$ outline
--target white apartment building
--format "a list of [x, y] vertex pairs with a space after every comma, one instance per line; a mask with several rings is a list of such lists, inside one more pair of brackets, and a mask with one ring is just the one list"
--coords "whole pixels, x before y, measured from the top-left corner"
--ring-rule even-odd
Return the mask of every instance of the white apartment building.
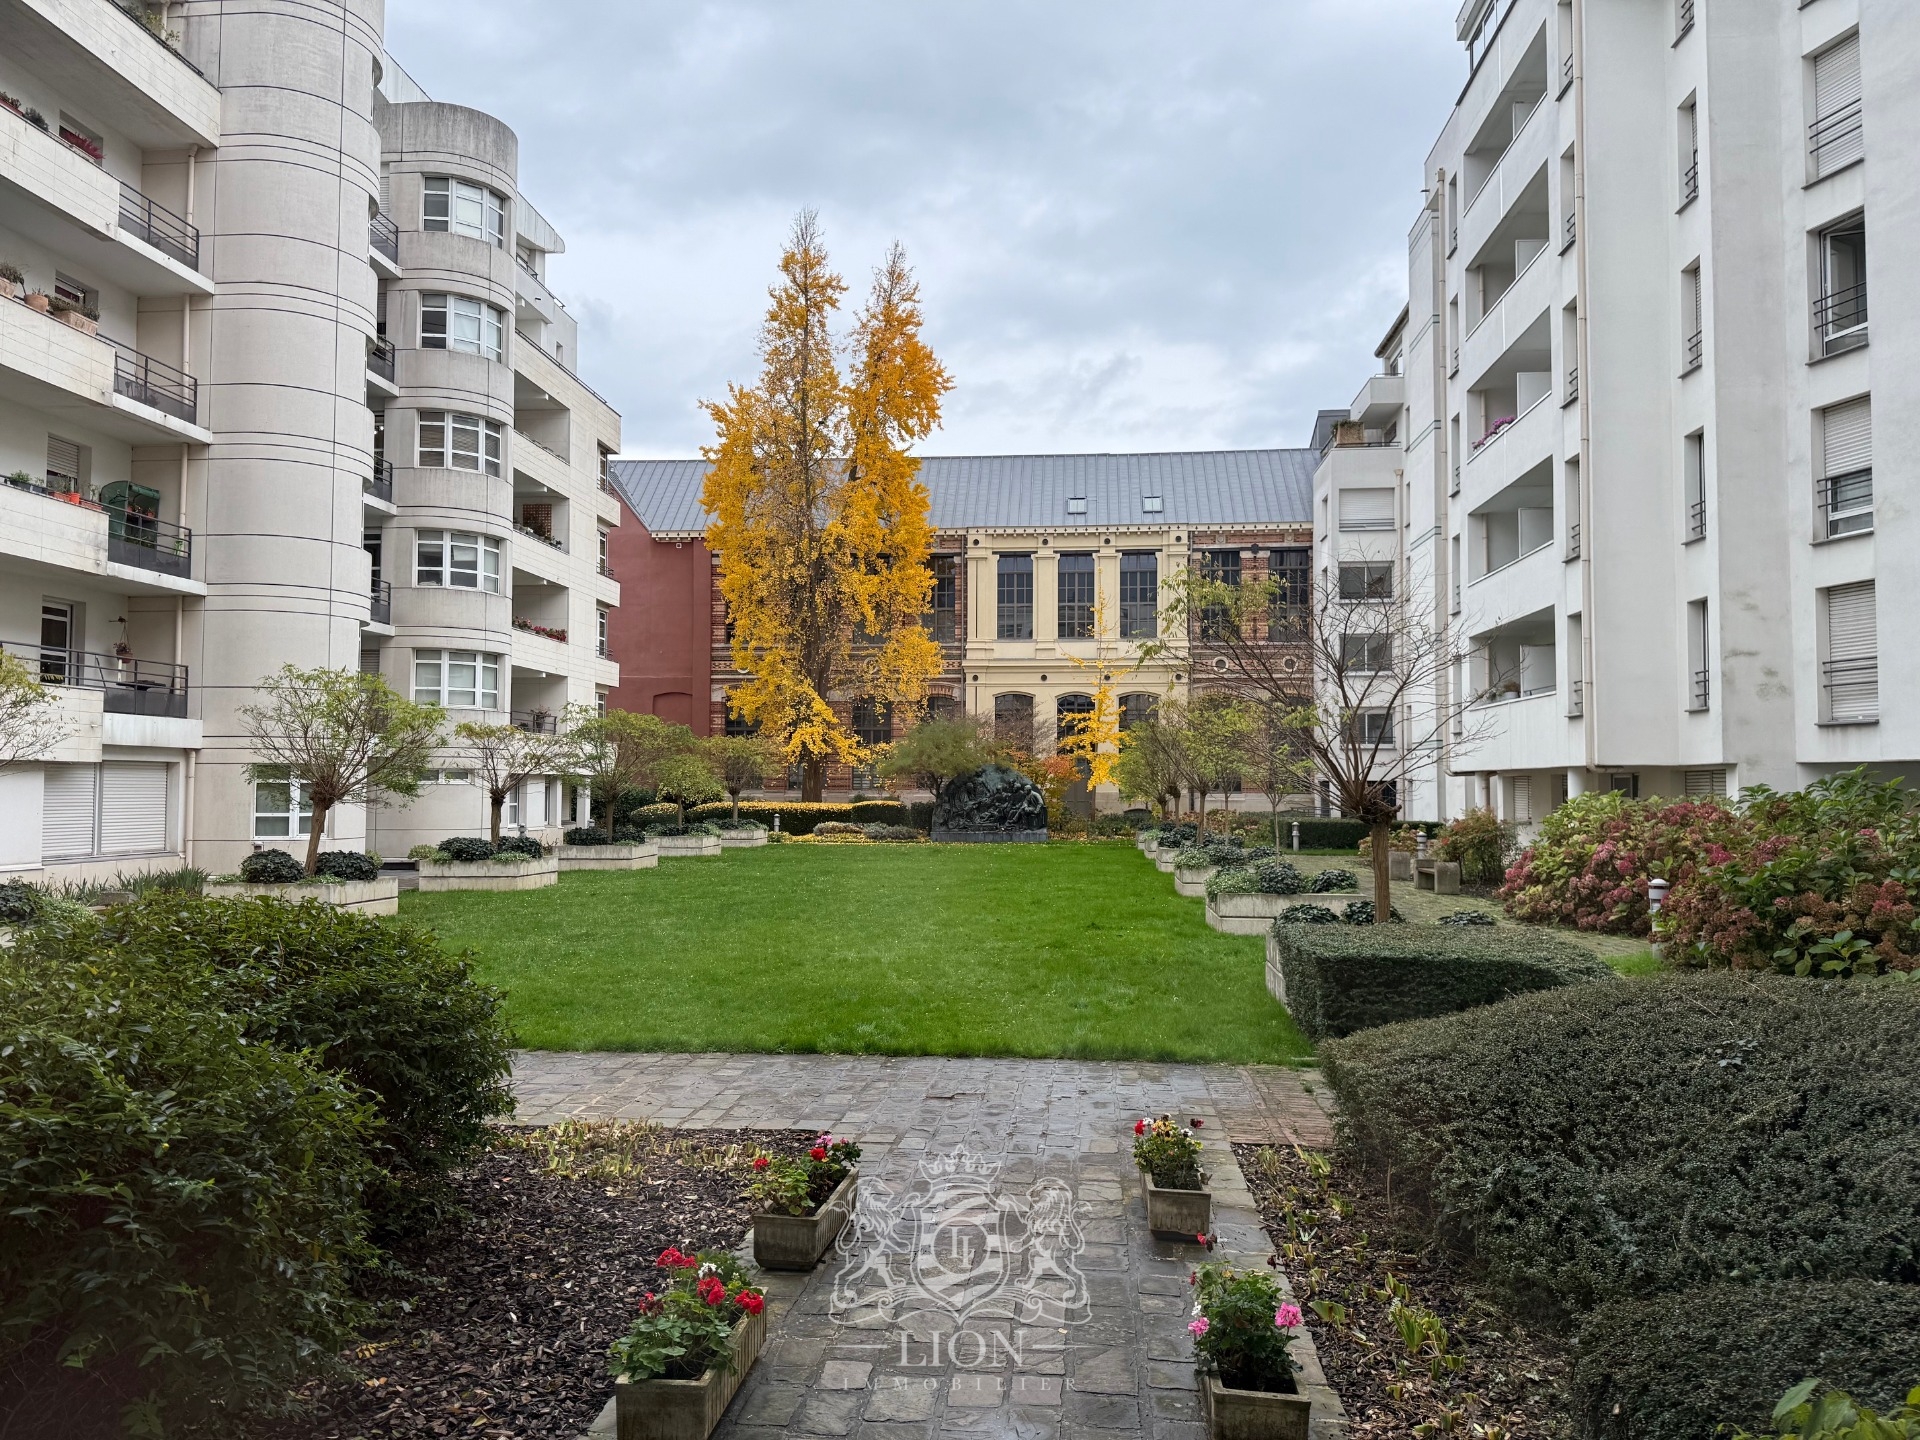
[[[1920, 677], [1893, 662], [1904, 617], [1920, 614], [1920, 518], [1906, 502], [1920, 370], [1920, 288], [1899, 261], [1899, 238], [1920, 205], [1920, 161], [1906, 141], [1920, 130], [1920, 10], [1894, 0], [1469, 0], [1457, 19], [1471, 74], [1427, 162], [1424, 202], [1409, 237], [1409, 316], [1399, 341], [1405, 407], [1391, 420], [1370, 401], [1393, 377], [1371, 380], [1350, 418], [1397, 433], [1398, 449], [1356, 481], [1338, 447], [1320, 473], [1317, 541], [1331, 556], [1392, 548], [1411, 603], [1472, 653], [1434, 700], [1473, 704], [1435, 750], [1431, 785], [1414, 785], [1407, 814], [1442, 819], [1479, 804], [1528, 825], [1570, 793], [1715, 794], [1758, 783], [1787, 788], [1855, 764], [1910, 776], [1920, 755]], [[1390, 546], [1373, 528], [1388, 469], [1399, 472]], [[1372, 491], [1345, 525], [1342, 494]]]
[[[618, 599], [600, 561], [600, 534], [619, 514], [600, 486], [601, 456], [617, 448], [617, 417], [573, 375], [573, 327], [542, 278], [560, 239], [517, 192], [513, 135], [488, 117], [426, 101], [384, 58], [376, 0], [0, 1], [0, 265], [21, 272], [0, 300], [0, 638], [56, 688], [70, 733], [40, 764], [0, 773], [0, 872], [59, 878], [191, 863], [227, 871], [255, 844], [301, 845], [302, 805], [287, 787], [250, 783], [237, 713], [260, 678], [280, 666], [379, 666], [402, 689], [443, 699], [455, 717], [541, 722], [567, 700], [590, 701], [614, 681], [597, 643], [601, 610]], [[416, 839], [478, 828], [486, 809], [477, 789], [439, 785], [407, 812], [338, 814], [325, 843], [397, 854]], [[521, 823], [549, 823], [557, 786], [519, 798]], [[563, 642], [516, 626], [517, 618], [567, 636]], [[438, 578], [425, 561], [441, 532]]]

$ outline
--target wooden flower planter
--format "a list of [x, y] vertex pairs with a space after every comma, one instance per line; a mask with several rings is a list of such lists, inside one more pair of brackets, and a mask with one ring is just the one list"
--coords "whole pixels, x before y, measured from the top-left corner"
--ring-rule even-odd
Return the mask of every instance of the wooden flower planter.
[[1140, 1173], [1144, 1188], [1149, 1230], [1155, 1234], [1182, 1237], [1190, 1240], [1197, 1236], [1211, 1233], [1211, 1196], [1209, 1191], [1160, 1188], [1146, 1169], [1142, 1168]]
[[765, 1313], [745, 1316], [733, 1328], [731, 1342], [734, 1364], [730, 1373], [709, 1369], [697, 1380], [650, 1379], [636, 1382], [620, 1379], [615, 1384], [616, 1440], [703, 1440], [714, 1430], [760, 1352], [766, 1333]]
[[752, 1217], [755, 1263], [765, 1270], [811, 1271], [838, 1235], [854, 1209], [859, 1168], [854, 1167], [813, 1215], [800, 1217], [765, 1212]]
[[308, 902], [324, 904], [365, 914], [392, 915], [398, 912], [399, 877], [382, 876], [370, 881], [306, 882], [267, 884], [240, 882], [209, 882], [203, 890], [207, 898], [270, 898], [296, 903]]
[[419, 890], [424, 893], [457, 890], [502, 891], [541, 888], [555, 884], [559, 877], [559, 861], [554, 855], [538, 859], [530, 857], [511, 862], [491, 860], [468, 862], [423, 860], [418, 862]]
[[561, 873], [590, 870], [630, 870], [658, 867], [658, 850], [652, 841], [601, 845], [561, 845], [555, 852]]
[[1215, 866], [1193, 868], [1175, 867], [1174, 872], [1176, 893], [1189, 898], [1200, 898], [1205, 896], [1207, 880], [1214, 874], [1219, 867]]
[[1230, 1389], [1222, 1385], [1217, 1374], [1207, 1374], [1201, 1391], [1210, 1440], [1308, 1440], [1311, 1415], [1311, 1400], [1303, 1394]]
[[680, 858], [718, 856], [722, 851], [722, 837], [715, 835], [685, 835], [681, 836], [658, 836], [652, 842], [661, 858]]

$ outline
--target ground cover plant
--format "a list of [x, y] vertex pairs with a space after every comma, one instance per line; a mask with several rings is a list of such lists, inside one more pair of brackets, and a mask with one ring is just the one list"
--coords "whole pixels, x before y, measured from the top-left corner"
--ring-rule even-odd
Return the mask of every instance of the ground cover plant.
[[706, 864], [565, 876], [560, 885], [537, 891], [402, 895], [402, 918], [435, 929], [449, 947], [473, 947], [477, 975], [506, 991], [509, 1016], [522, 1043], [532, 1048], [785, 1051], [1015, 1055], [1286, 1063], [1309, 1051], [1295, 1026], [1265, 993], [1261, 939], [1217, 934], [1200, 923], [1193, 902], [1144, 881], [1145, 863], [1130, 844], [783, 846], [734, 851]]

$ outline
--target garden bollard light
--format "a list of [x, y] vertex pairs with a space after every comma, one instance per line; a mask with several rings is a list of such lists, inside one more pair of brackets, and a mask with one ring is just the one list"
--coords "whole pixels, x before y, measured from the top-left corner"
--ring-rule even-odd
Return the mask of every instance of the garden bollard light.
[[1417, 833], [1416, 842], [1417, 857], [1425, 860], [1428, 856], [1428, 837], [1425, 830]]
[[1670, 887], [1669, 882], [1660, 878], [1653, 878], [1648, 881], [1648, 897], [1650, 914], [1658, 914]]
[[776, 811], [773, 822], [773, 833], [779, 834], [781, 830], [781, 815]]
[[1300, 848], [1300, 828], [1298, 820], [1291, 822], [1291, 841], [1293, 851], [1298, 852]]

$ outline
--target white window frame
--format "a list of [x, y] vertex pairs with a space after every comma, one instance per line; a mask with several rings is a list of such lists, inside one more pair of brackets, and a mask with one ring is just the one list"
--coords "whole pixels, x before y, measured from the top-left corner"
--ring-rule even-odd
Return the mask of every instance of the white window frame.
[[417, 463], [420, 468], [456, 468], [499, 478], [502, 474], [503, 437], [500, 423], [458, 412], [426, 410], [418, 412]]
[[263, 840], [307, 838], [312, 834], [313, 811], [309, 786], [304, 782], [284, 780], [256, 780], [254, 789], [252, 838]]
[[[499, 681], [500, 657], [493, 653], [437, 650], [415, 650], [414, 655], [413, 696], [415, 703], [439, 705], [447, 709], [499, 710]], [[458, 684], [464, 678], [468, 684]]]
[[464, 235], [505, 248], [507, 198], [490, 188], [451, 176], [426, 176], [423, 185], [422, 229]]
[[424, 349], [451, 350], [480, 355], [495, 362], [504, 360], [504, 312], [499, 308], [473, 297], [445, 292], [428, 292], [421, 295], [420, 346]]
[[488, 593], [500, 593], [501, 543], [497, 538], [470, 532], [423, 530], [416, 533], [415, 568], [415, 586], [441, 586], [482, 590]]

